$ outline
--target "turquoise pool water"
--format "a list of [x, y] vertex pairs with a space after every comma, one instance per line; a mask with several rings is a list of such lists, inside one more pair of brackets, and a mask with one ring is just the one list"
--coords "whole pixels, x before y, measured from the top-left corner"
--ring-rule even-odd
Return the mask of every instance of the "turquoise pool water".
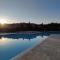
[[38, 44], [39, 43], [40, 43], [46, 38], [50, 35], [46, 33], [39, 33], [29, 34], [25, 34], [21, 33], [23, 34], [17, 33], [13, 33], [15, 34], [1, 34], [0, 37], [0, 60], [9, 60], [13, 57], [22, 52], [29, 48], [30, 48]]

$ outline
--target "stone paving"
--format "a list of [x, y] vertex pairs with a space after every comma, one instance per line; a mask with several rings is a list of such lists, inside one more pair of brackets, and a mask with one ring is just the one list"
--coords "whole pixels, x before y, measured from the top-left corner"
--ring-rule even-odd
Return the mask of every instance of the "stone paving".
[[51, 36], [44, 41], [39, 45], [32, 49], [27, 53], [25, 54], [21, 57], [19, 57], [13, 60], [60, 60], [60, 37], [59, 39], [60, 35], [59, 36], [55, 35], [53, 35]]

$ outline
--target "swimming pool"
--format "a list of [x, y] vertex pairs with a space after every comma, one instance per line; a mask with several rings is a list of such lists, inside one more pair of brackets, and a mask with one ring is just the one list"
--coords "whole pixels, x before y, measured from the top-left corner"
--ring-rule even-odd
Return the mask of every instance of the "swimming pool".
[[23, 34], [17, 33], [13, 33], [15, 34], [1, 34], [0, 37], [0, 60], [9, 60], [18, 54], [19, 54], [28, 49], [29, 48], [30, 48], [38, 44], [39, 43], [40, 43], [44, 40], [50, 35], [46, 33], [45, 34], [41, 33], [30, 34], [26, 33], [28, 34], [25, 34], [21, 33]]

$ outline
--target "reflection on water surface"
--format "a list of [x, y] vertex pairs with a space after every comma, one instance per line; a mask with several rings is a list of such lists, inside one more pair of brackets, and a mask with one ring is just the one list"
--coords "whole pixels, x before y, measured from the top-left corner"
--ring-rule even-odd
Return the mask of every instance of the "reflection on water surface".
[[0, 34], [0, 60], [9, 60], [13, 57], [22, 52], [29, 48], [30, 48], [38, 44], [39, 43], [41, 43], [44, 39], [48, 37], [49, 33], [43, 33], [39, 32], [41, 33], [28, 34], [22, 34], [18, 33], [12, 34]]

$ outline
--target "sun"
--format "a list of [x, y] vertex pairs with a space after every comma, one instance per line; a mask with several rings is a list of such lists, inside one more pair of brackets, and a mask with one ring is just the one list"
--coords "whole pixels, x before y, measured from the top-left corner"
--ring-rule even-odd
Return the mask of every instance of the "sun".
[[3, 24], [1, 25], [8, 23], [7, 20], [3, 19], [0, 19], [0, 24]]

